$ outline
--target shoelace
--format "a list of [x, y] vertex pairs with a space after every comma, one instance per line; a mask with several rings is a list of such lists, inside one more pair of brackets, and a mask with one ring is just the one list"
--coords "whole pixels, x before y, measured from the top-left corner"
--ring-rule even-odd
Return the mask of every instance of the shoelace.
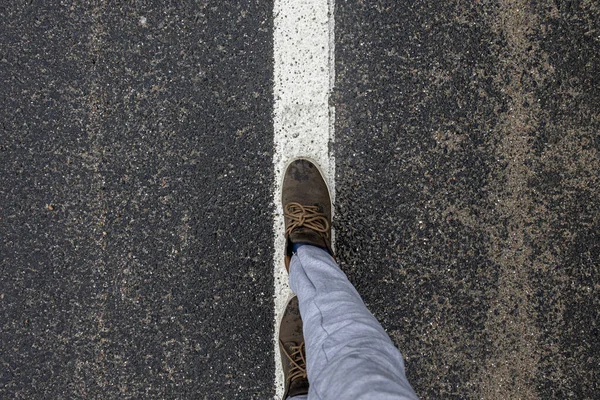
[[288, 353], [283, 344], [280, 340], [282, 350], [292, 364], [292, 367], [289, 372], [289, 377], [290, 381], [294, 381], [298, 378], [307, 378], [306, 370], [305, 347], [305, 343], [303, 342], [298, 346], [289, 346], [292, 354], [288, 354]]
[[329, 222], [325, 215], [319, 212], [319, 208], [316, 206], [304, 206], [296, 202], [292, 202], [287, 204], [286, 203], [284, 216], [291, 220], [289, 225], [286, 231], [286, 235], [289, 235], [295, 229], [301, 227], [305, 227], [323, 234], [327, 239], [329, 230]]

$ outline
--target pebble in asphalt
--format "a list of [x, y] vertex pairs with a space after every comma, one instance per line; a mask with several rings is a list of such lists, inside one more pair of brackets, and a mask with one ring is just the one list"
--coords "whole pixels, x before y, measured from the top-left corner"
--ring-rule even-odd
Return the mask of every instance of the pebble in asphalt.
[[[100, 2], [47, 3], [15, 2], [0, 8], [0, 123], [0, 303], [2, 308], [0, 390], [3, 398], [267, 398], [273, 395], [272, 318], [272, 2], [254, 1], [238, 2]], [[342, 267], [405, 356], [409, 378], [422, 398], [594, 398], [599, 391], [600, 147], [600, 11], [596, 2], [504, 1], [340, 2], [336, 4], [336, 124], [337, 252]]]

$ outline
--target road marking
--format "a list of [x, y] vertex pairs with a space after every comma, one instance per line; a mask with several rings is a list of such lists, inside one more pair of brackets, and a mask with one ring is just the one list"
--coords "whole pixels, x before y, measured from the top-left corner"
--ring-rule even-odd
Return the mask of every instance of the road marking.
[[284, 223], [281, 202], [281, 185], [286, 166], [294, 159], [301, 157], [311, 159], [319, 165], [328, 183], [333, 202], [335, 193], [334, 181], [335, 175], [335, 165], [330, 146], [334, 138], [335, 109], [329, 106], [329, 98], [334, 82], [334, 0], [274, 0], [274, 169], [275, 173], [274, 196], [275, 213], [274, 220], [274, 238], [275, 330], [274, 340], [276, 373], [275, 380], [276, 398], [280, 399], [283, 393], [283, 375], [281, 367], [278, 339], [278, 326], [287, 302], [292, 295], [284, 265]]

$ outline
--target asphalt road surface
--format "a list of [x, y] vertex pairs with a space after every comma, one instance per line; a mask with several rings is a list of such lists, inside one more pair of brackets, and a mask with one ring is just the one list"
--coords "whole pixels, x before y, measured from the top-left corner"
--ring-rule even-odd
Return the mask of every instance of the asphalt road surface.
[[[91, 1], [3, 1], [0, 11], [0, 397], [26, 399], [96, 398], [101, 399], [266, 399], [274, 396], [273, 333], [273, 1]], [[595, 1], [337, 1], [335, 11], [335, 87], [331, 100], [336, 109], [334, 154], [336, 162], [336, 251], [342, 267], [405, 357], [408, 377], [421, 398], [548, 399], [595, 399], [600, 391], [600, 4]]]

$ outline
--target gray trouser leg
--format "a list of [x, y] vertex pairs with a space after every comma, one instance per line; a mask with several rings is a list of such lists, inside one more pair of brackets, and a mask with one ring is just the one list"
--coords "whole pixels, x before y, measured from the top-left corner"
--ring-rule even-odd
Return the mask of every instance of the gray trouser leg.
[[369, 399], [418, 399], [406, 378], [403, 360], [401, 355], [377, 320], [366, 308], [360, 296], [328, 252], [316, 247], [306, 245], [299, 248], [297, 253], [292, 257], [290, 267], [290, 286], [298, 297], [300, 310], [303, 321], [307, 361], [307, 372], [310, 386], [308, 399]]

